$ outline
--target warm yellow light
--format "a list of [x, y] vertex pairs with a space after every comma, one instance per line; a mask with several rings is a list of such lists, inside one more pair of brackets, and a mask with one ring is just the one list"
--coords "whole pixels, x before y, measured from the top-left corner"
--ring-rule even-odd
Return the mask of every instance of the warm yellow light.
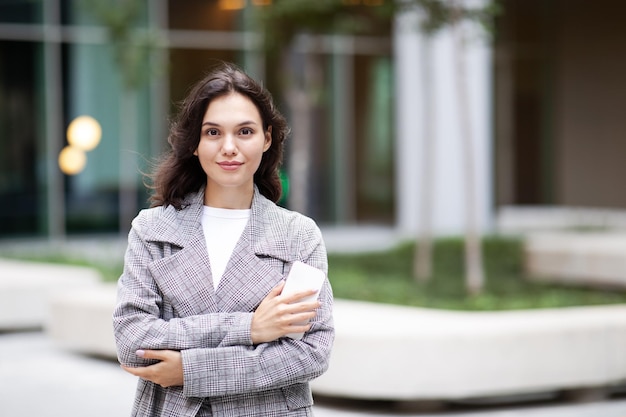
[[61, 170], [64, 174], [69, 175], [73, 175], [77, 174], [83, 170], [86, 164], [87, 160], [86, 155], [84, 151], [78, 148], [71, 146], [67, 146], [61, 150], [58, 159], [58, 163]]
[[84, 151], [89, 151], [95, 148], [100, 142], [102, 134], [102, 130], [100, 125], [93, 117], [87, 116], [79, 116], [72, 121], [68, 127], [67, 132], [67, 137], [69, 144]]
[[252, 0], [252, 4], [255, 6], [268, 6], [272, 4], [272, 0]]
[[245, 6], [246, 0], [219, 0], [219, 8], [223, 10], [240, 10], [245, 8]]

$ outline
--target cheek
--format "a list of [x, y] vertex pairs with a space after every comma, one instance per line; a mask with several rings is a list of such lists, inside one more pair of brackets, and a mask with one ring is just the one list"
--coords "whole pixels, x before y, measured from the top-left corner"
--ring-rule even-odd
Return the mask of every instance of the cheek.
[[203, 171], [206, 173], [209, 168], [210, 170], [211, 164], [212, 166], [211, 161], [210, 155], [209, 155], [205, 146], [199, 146], [197, 150], [196, 151], [196, 157]]
[[263, 148], [261, 149], [259, 149], [256, 153], [256, 160], [260, 163], [264, 157], [265, 153], [265, 149]]
[[214, 152], [212, 148], [211, 143], [208, 141], [200, 141], [195, 151], [195, 155], [199, 157], [201, 159], [205, 159], [211, 157]]

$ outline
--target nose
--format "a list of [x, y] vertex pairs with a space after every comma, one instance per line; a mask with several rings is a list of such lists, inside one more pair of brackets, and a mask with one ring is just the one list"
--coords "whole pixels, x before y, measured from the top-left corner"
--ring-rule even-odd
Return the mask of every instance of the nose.
[[233, 155], [237, 154], [237, 148], [236, 141], [233, 135], [231, 134], [227, 134], [224, 138], [222, 145], [222, 153], [225, 155]]

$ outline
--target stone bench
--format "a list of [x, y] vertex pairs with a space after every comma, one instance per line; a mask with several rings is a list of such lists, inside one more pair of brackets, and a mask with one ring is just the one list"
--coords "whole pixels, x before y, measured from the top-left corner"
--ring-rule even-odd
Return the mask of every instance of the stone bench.
[[38, 263], [4, 259], [0, 259], [0, 330], [17, 330], [43, 327], [49, 313], [49, 298], [55, 294], [78, 288], [94, 287], [101, 279], [100, 274], [92, 269], [83, 267], [44, 263]]
[[[335, 306], [336, 339], [329, 371], [311, 383], [314, 393], [330, 397], [354, 399], [378, 399], [399, 401], [442, 400], [485, 398], [612, 386], [626, 382], [626, 306], [604, 306], [501, 312], [459, 312], [387, 305], [337, 299]], [[68, 292], [54, 299], [48, 332], [57, 343], [71, 350], [115, 359], [116, 355], [110, 317], [116, 300], [114, 285]]]
[[553, 282], [599, 287], [626, 288], [626, 234], [610, 233], [594, 233], [555, 232], [549, 233], [530, 234], [525, 237], [525, 266], [529, 275], [539, 280]]
[[117, 359], [113, 331], [112, 316], [116, 298], [116, 284], [102, 284], [91, 288], [76, 289], [60, 294], [56, 294], [50, 301], [50, 315], [45, 327], [46, 333], [60, 347], [79, 353], [99, 356], [111, 359]]
[[496, 228], [501, 233], [525, 234], [531, 232], [543, 231], [604, 230], [626, 231], [626, 210], [621, 209], [557, 206], [517, 206], [499, 206], [495, 218]]
[[335, 309], [336, 339], [329, 370], [311, 384], [315, 392], [327, 396], [346, 398], [418, 401], [486, 398], [613, 386], [626, 380], [626, 305], [497, 312], [459, 312], [386, 305], [337, 299]]

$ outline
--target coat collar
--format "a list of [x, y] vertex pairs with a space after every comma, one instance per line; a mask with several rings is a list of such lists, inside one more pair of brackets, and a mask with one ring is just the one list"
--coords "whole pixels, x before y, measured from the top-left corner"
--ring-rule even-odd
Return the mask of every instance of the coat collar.
[[[277, 258], [287, 262], [292, 261], [293, 255], [285, 243], [285, 230], [288, 230], [288, 217], [281, 214], [289, 213], [262, 195], [255, 184], [250, 219], [243, 233], [243, 238], [248, 241], [255, 254]], [[153, 223], [146, 233], [146, 241], [166, 242], [184, 248], [203, 233], [201, 223], [204, 199], [204, 187], [197, 192], [189, 194], [185, 201], [183, 210], [176, 210], [172, 205], [166, 208], [160, 207], [160, 215], [157, 223]]]

